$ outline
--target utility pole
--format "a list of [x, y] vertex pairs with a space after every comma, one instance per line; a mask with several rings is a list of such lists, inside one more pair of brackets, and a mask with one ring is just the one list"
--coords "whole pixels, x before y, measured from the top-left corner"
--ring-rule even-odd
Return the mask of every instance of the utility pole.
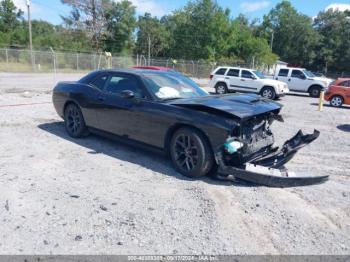
[[32, 39], [32, 34], [31, 17], [30, 12], [31, 0], [27, 0], [28, 19], [29, 33], [29, 44], [31, 60], [32, 66], [34, 71], [35, 62], [34, 64], [33, 52]]
[[150, 67], [151, 52], [151, 41], [150, 34], [148, 34], [148, 64]]

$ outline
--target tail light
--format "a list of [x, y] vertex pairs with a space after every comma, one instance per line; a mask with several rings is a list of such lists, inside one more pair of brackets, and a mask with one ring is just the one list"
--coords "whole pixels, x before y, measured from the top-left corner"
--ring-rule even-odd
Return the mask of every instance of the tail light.
[[210, 78], [211, 81], [213, 77], [212, 73], [209, 78]]

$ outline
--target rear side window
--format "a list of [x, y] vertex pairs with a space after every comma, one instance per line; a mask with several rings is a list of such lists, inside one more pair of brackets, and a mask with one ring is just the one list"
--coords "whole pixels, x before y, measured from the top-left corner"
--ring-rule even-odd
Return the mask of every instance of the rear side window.
[[101, 90], [103, 90], [103, 89], [108, 78], [108, 75], [103, 75], [105, 76], [100, 76], [93, 80], [90, 84], [97, 88]]
[[342, 82], [338, 85], [341, 86], [346, 87], [350, 87], [350, 80]]
[[278, 76], [283, 77], [287, 77], [289, 72], [289, 69], [280, 69]]
[[227, 74], [227, 76], [239, 77], [239, 70], [237, 69], [230, 69]]
[[215, 75], [225, 75], [225, 74], [227, 70], [227, 68], [222, 68], [218, 69], [215, 73]]

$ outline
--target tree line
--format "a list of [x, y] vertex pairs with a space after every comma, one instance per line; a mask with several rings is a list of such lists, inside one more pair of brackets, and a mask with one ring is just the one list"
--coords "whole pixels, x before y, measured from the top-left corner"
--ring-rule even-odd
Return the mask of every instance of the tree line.
[[[76, 52], [97, 52], [106, 51], [123, 55], [142, 54], [147, 56], [149, 52], [152, 57], [172, 57], [178, 59], [199, 60], [229, 64], [239, 62], [245, 62], [271, 65], [278, 59], [282, 60], [294, 65], [303, 66], [320, 71], [334, 70], [341, 71], [350, 71], [350, 12], [334, 10], [322, 11], [314, 18], [309, 17], [297, 11], [289, 1], [281, 1], [266, 14], [261, 21], [255, 19], [251, 21], [243, 15], [233, 18], [229, 9], [224, 9], [213, 0], [191, 0], [184, 7], [174, 11], [170, 14], [159, 18], [149, 13], [137, 16], [135, 7], [129, 0], [124, 0], [116, 2], [111, 0], [61, 0], [63, 4], [71, 7], [71, 12], [66, 16], [61, 16], [63, 22], [59, 25], [54, 25], [46, 21], [38, 20], [32, 20], [33, 45], [35, 49], [49, 49], [62, 50]], [[0, 47], [28, 47], [28, 23], [22, 10], [17, 9], [12, 0], [0, 0]]]

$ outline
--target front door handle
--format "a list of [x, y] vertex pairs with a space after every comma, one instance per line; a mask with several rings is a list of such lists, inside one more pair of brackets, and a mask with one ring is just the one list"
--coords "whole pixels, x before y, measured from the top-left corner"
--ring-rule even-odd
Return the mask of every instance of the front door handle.
[[231, 79], [229, 77], [225, 77], [225, 79]]
[[98, 101], [102, 101], [100, 102], [105, 101], [105, 98], [103, 96], [99, 96], [98, 99]]
[[241, 79], [241, 81], [246, 81], [243, 79]]

